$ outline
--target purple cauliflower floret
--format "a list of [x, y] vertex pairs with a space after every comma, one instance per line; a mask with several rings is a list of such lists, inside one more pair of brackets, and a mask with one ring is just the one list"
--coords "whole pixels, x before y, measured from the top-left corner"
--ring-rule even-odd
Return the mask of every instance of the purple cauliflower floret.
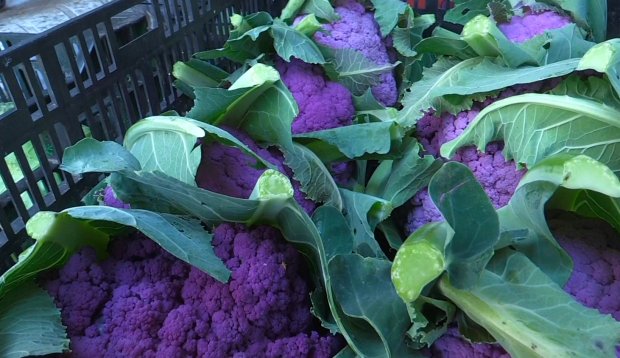
[[125, 203], [119, 199], [117, 197], [114, 191], [111, 186], [108, 185], [104, 190], [103, 195], [103, 204], [110, 207], [118, 208], [123, 209], [127, 209], [131, 208], [130, 204]]
[[61, 275], [48, 282], [46, 288], [53, 297], [65, 297], [65, 299], [59, 302], [63, 322], [67, 325], [69, 335], [80, 335], [92, 322], [92, 318], [97, 311], [101, 309], [108, 299], [110, 287], [103, 269], [100, 265], [96, 264], [97, 255], [93, 248], [87, 247], [80, 254], [74, 255], [64, 267]]
[[596, 220], [578, 217], [574, 215], [563, 214], [549, 219], [549, 226], [559, 243], [572, 257], [574, 266], [571, 276], [564, 289], [585, 306], [598, 309], [602, 314], [611, 314], [616, 320], [620, 320], [620, 271], [620, 242], [618, 233], [606, 223]]
[[327, 80], [321, 67], [316, 65], [308, 64], [296, 59], [286, 62], [278, 58], [276, 62], [276, 67], [280, 74], [283, 82], [291, 92], [299, 108], [299, 113], [292, 125], [292, 132], [295, 134], [335, 128], [350, 125], [355, 114], [351, 93], [341, 84]]
[[456, 327], [451, 327], [444, 335], [433, 344], [430, 350], [432, 358], [510, 358], [510, 355], [500, 346], [496, 344], [474, 344], [469, 342], [462, 338]]
[[148, 239], [138, 236], [113, 240], [109, 248], [110, 257], [101, 263], [97, 263], [94, 250], [87, 248], [74, 255], [65, 266], [43, 284], [62, 310], [63, 323], [68, 326], [73, 357], [178, 357], [199, 356], [254, 357], [258, 356], [279, 357], [330, 357], [342, 347], [341, 339], [316, 332], [310, 311], [309, 288], [304, 277], [303, 260], [298, 252], [282, 239], [278, 231], [270, 227], [261, 226], [250, 229], [242, 225], [221, 224], [214, 231], [213, 244], [215, 252], [231, 271], [230, 281], [225, 284], [175, 258]]
[[[320, 66], [305, 63], [293, 58], [290, 63], [277, 58], [276, 66], [284, 83], [291, 92], [299, 107], [299, 114], [292, 124], [292, 132], [296, 134], [335, 128], [351, 125], [356, 111], [353, 104], [352, 96], [348, 89], [336, 82], [329, 81]], [[343, 163], [334, 163], [330, 168], [336, 183], [342, 186], [349, 186], [355, 167], [354, 162], [345, 162]]]
[[[341, 0], [336, 2], [335, 10], [341, 18], [333, 23], [324, 24], [322, 31], [315, 33], [314, 37], [317, 42], [327, 47], [339, 49], [352, 49], [361, 52], [367, 58], [377, 64], [387, 64], [391, 62], [386, 45], [381, 36], [379, 27], [375, 20], [373, 12], [367, 12], [363, 5], [354, 0]], [[398, 101], [398, 94], [394, 73], [388, 72], [381, 75], [380, 83], [372, 87], [372, 94], [385, 106], [392, 106]]]
[[510, 22], [497, 25], [504, 34], [508, 39], [516, 43], [523, 43], [547, 31], [561, 28], [572, 23], [572, 20], [567, 16], [559, 14], [553, 11], [545, 11], [541, 12], [532, 12], [528, 13], [523, 16], [513, 16]]
[[[496, 208], [504, 207], [509, 201], [523, 175], [525, 174], [525, 169], [517, 170], [516, 164], [512, 161], [506, 162], [502, 150], [504, 145], [498, 141], [487, 144], [486, 151], [481, 153], [476, 147], [466, 147], [459, 149], [451, 160], [457, 161], [467, 165], [482, 186]], [[540, 91], [545, 84], [541, 83], [515, 86], [505, 90], [495, 98], [490, 98], [474, 104], [472, 109], [453, 115], [446, 113], [439, 118], [432, 112], [427, 113], [416, 125], [416, 136], [428, 154], [438, 157], [441, 145], [458, 137], [468, 126], [483, 108], [498, 100], [523, 93]], [[412, 198], [404, 227], [407, 236], [427, 223], [442, 220], [442, 215], [432, 201], [425, 188]]]
[[317, 332], [312, 332], [310, 335], [303, 333], [293, 337], [289, 337], [277, 340], [268, 344], [267, 350], [265, 356], [269, 358], [275, 358], [287, 356], [296, 357], [329, 357], [331, 352], [337, 351], [339, 342], [329, 339], [329, 337], [320, 337]]
[[[241, 149], [234, 147], [225, 145], [217, 142], [202, 145], [202, 159], [196, 175], [196, 182], [199, 187], [219, 193], [239, 198], [248, 198], [252, 191], [258, 179], [266, 169], [256, 169], [256, 160], [244, 153]], [[231, 128], [224, 128], [235, 137], [246, 145], [263, 159], [277, 166], [282, 167], [282, 163], [280, 159], [273, 156], [269, 150], [261, 148], [254, 142], [250, 136], [240, 130]]]
[[[202, 145], [202, 159], [197, 172], [196, 179], [197, 185], [201, 188], [227, 195], [240, 198], [248, 198], [260, 176], [266, 169], [256, 169], [256, 160], [244, 153], [241, 149], [224, 145], [218, 142]], [[292, 177], [292, 171], [284, 165], [284, 158], [278, 150], [273, 148], [265, 149], [258, 146], [248, 134], [236, 129], [224, 128], [228, 131], [262, 158], [276, 166], [279, 171]], [[294, 190], [294, 197], [304, 210], [308, 213], [312, 213], [316, 209], [316, 204], [307, 198], [301, 190], [301, 184], [295, 179], [291, 180]]]
[[[461, 148], [452, 159], [467, 165], [485, 190], [494, 206], [498, 208], [506, 205], [524, 173], [524, 170], [517, 170], [513, 161], [506, 162], [503, 156], [501, 143], [490, 143], [483, 154], [474, 147]], [[431, 155], [438, 156], [439, 147], [444, 143], [458, 136], [477, 114], [479, 110], [471, 110], [466, 112], [462, 112], [455, 116], [447, 114], [438, 119], [432, 115], [427, 115], [418, 122], [420, 141]], [[442, 215], [432, 201], [427, 191], [423, 190], [417, 194], [411, 201], [413, 207], [408, 216], [406, 227], [407, 235], [425, 224], [435, 221], [441, 221]]]
[[102, 327], [103, 333], [108, 339], [106, 355], [113, 356], [138, 357], [153, 356], [159, 343], [158, 332], [170, 311], [178, 305], [178, 293], [181, 285], [166, 281], [144, 281], [137, 283], [121, 285], [113, 290], [111, 299], [106, 305], [102, 314], [104, 322]]

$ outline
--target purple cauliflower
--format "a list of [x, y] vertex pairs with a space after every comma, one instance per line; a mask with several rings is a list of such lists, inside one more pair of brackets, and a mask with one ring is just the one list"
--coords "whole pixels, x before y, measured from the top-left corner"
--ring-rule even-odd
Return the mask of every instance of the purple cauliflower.
[[430, 356], [433, 358], [510, 358], [510, 355], [500, 346], [496, 344], [477, 344], [471, 343], [463, 338], [456, 327], [451, 327], [441, 338], [434, 343], [430, 350]]
[[[619, 233], [608, 224], [599, 220], [580, 217], [573, 214], [563, 213], [551, 213], [548, 223], [551, 230], [561, 246], [568, 252], [573, 261], [573, 270], [564, 290], [573, 296], [579, 302], [585, 306], [596, 309], [603, 314], [611, 314], [615, 320], [620, 320], [620, 302], [618, 298], [620, 294], [620, 248]], [[616, 346], [616, 356], [620, 358], [620, 346]]]
[[548, 223], [559, 244], [569, 253], [573, 260], [574, 268], [571, 276], [564, 289], [585, 306], [598, 309], [602, 313], [612, 315], [616, 320], [620, 320], [620, 270], [620, 243], [617, 232], [607, 224], [598, 220], [584, 218], [563, 213], [549, 219]]
[[355, 114], [352, 97], [348, 89], [339, 83], [327, 80], [321, 67], [316, 65], [308, 64], [296, 59], [288, 63], [278, 58], [275, 65], [284, 83], [291, 92], [299, 108], [299, 114], [292, 124], [292, 132], [295, 134], [335, 128], [352, 124], [352, 120]]
[[559, 14], [553, 11], [544, 11], [542, 12], [531, 12], [527, 13], [523, 16], [513, 16], [510, 22], [497, 25], [508, 39], [516, 43], [523, 43], [547, 31], [561, 28], [573, 22], [569, 16]]
[[[320, 66], [305, 63], [297, 59], [287, 62], [277, 58], [276, 66], [284, 83], [291, 92], [299, 107], [299, 114], [292, 124], [292, 132], [296, 134], [329, 129], [351, 125], [356, 112], [351, 94], [347, 88], [336, 82], [329, 81], [325, 76], [324, 72]], [[342, 186], [347, 186], [351, 181], [355, 167], [354, 162], [345, 162], [341, 163], [335, 163], [330, 167], [336, 183]]]
[[[202, 159], [196, 175], [196, 182], [199, 187], [219, 193], [239, 198], [248, 198], [252, 191], [258, 179], [265, 169], [256, 169], [256, 160], [246, 154], [240, 149], [222, 144], [218, 142], [213, 143], [202, 144]], [[275, 157], [269, 150], [261, 148], [254, 142], [250, 136], [240, 130], [232, 128], [223, 128], [226, 130], [246, 145], [263, 159], [277, 166], [282, 171], [282, 162], [281, 157]]]
[[46, 280], [43, 285], [54, 298], [61, 310], [63, 322], [68, 328], [73, 357], [186, 357], [190, 356], [267, 357], [329, 357], [335, 354], [342, 345], [341, 339], [316, 331], [310, 311], [309, 288], [303, 276], [303, 260], [294, 248], [283, 241], [277, 230], [264, 226], [249, 229], [242, 225], [221, 224], [214, 231], [213, 245], [216, 253], [232, 272], [230, 281], [225, 284], [173, 257], [147, 238], [138, 235], [113, 240], [110, 246], [110, 257], [104, 262], [97, 262], [94, 250], [87, 248], [74, 255], [65, 266]]
[[[506, 205], [510, 199], [525, 171], [516, 169], [515, 163], [511, 161], [506, 162], [502, 152], [503, 147], [501, 143], [493, 142], [488, 145], [485, 152], [481, 153], [474, 147], [461, 148], [452, 159], [466, 164], [483, 187], [490, 198], [494, 206], [498, 208]], [[477, 105], [470, 110], [453, 115], [447, 113], [438, 118], [432, 113], [428, 113], [417, 123], [416, 132], [419, 140], [428, 154], [438, 157], [441, 145], [459, 136], [477, 115], [484, 106], [488, 105], [491, 100]], [[430, 222], [443, 220], [441, 214], [435, 206], [425, 189], [417, 194], [411, 201], [412, 208], [408, 213], [405, 227], [407, 236], [420, 227]], [[515, 94], [512, 90], [509, 90], [499, 98]]]
[[[247, 155], [240, 149], [216, 142], [206, 145], [202, 145], [202, 159], [198, 169], [196, 177], [197, 185], [201, 188], [227, 195], [240, 198], [248, 198], [252, 191], [258, 179], [265, 169], [255, 169], [256, 160]], [[281, 153], [275, 148], [265, 149], [258, 146], [248, 134], [236, 129], [224, 128], [255, 152], [262, 158], [276, 166], [278, 170], [292, 178], [292, 171], [284, 165], [284, 159]], [[298, 181], [293, 179], [294, 196], [297, 201], [307, 213], [311, 213], [316, 209], [316, 204], [307, 198], [301, 190], [301, 185]]]
[[[386, 64], [391, 62], [386, 45], [381, 36], [379, 27], [375, 20], [373, 12], [367, 12], [363, 5], [354, 0], [338, 0], [336, 4], [336, 11], [341, 18], [333, 23], [324, 24], [323, 31], [318, 31], [313, 37], [318, 43], [331, 48], [342, 49], [347, 48], [361, 52], [367, 58], [377, 64]], [[389, 72], [381, 75], [380, 83], [372, 87], [372, 94], [385, 106], [392, 106], [398, 101], [398, 93], [394, 73]]]
[[104, 205], [116, 208], [125, 209], [129, 209], [130, 205], [125, 203], [119, 199], [117, 197], [114, 191], [111, 186], [107, 185], [103, 192], [103, 203]]
[[[170, 255], [153, 242], [141, 236], [114, 239], [109, 247], [110, 258], [102, 263], [97, 262], [94, 250], [87, 248], [74, 255], [62, 269], [42, 283], [61, 308], [63, 323], [67, 326], [71, 341], [72, 357], [175, 357], [200, 356], [330, 357], [344, 344], [340, 338], [320, 333], [315, 329], [310, 311], [309, 288], [304, 276], [303, 260], [294, 248], [285, 242], [277, 230], [266, 226], [247, 228], [242, 225], [222, 224], [215, 229], [212, 243], [215, 251], [231, 271], [230, 281], [224, 284]], [[196, 179], [200, 186], [225, 194], [247, 198], [262, 171], [254, 168], [255, 160], [236, 148], [214, 143], [203, 146], [203, 161]], [[260, 148], [244, 133], [231, 129], [233, 134], [261, 156], [289, 175], [291, 171], [283, 165], [283, 157], [279, 151]], [[300, 196], [299, 183], [294, 182], [296, 197], [311, 212], [316, 205]]]

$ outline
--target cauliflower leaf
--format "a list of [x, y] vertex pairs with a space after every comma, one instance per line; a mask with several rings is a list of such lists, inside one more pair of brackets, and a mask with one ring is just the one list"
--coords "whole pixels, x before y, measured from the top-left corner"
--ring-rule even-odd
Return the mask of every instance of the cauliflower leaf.
[[52, 297], [33, 282], [28, 282], [21, 285], [19, 289], [10, 292], [0, 300], [0, 356], [8, 358], [17, 358], [38, 355], [44, 355], [67, 352], [69, 348], [69, 340], [61, 320], [60, 310], [56, 307]]
[[508, 248], [495, 254], [487, 267], [483, 272], [478, 285], [467, 290], [461, 290], [454, 287], [445, 275], [439, 282], [439, 290], [447, 297], [472, 320], [483, 327], [515, 358], [552, 357], [609, 357], [615, 355], [615, 347], [620, 341], [620, 323], [609, 315], [602, 315], [596, 310], [583, 306], [567, 293], [525, 256]]

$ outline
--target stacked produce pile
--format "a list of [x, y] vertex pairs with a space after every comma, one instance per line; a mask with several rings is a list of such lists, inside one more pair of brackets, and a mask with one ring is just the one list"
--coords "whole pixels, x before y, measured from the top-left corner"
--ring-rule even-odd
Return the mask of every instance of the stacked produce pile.
[[[399, 0], [291, 0], [278, 18], [263, 12], [232, 16], [230, 38], [222, 48], [201, 52], [171, 69], [178, 89], [194, 102], [188, 113], [171, 112], [143, 119], [129, 129], [122, 144], [86, 138], [64, 151], [62, 169], [72, 174], [105, 173], [107, 177], [83, 199], [84, 205], [57, 212], [39, 212], [26, 225], [35, 242], [0, 279], [0, 356], [16, 357], [57, 353], [82, 357], [619, 357], [620, 333], [620, 178], [620, 40], [606, 40], [605, 1], [457, 1], [444, 20], [464, 26], [460, 35], [436, 25], [433, 15], [420, 15]], [[211, 64], [223, 58], [238, 64], [238, 69], [229, 73]]]

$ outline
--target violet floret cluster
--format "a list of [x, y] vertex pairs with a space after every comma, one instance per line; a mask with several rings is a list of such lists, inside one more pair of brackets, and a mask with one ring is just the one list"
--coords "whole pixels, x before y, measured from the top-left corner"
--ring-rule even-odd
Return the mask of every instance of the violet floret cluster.
[[[363, 5], [354, 0], [338, 0], [336, 4], [335, 10], [339, 16], [339, 20], [324, 25], [322, 31], [318, 31], [314, 36], [315, 40], [322, 45], [332, 48], [341, 49], [352, 49], [361, 52], [366, 58], [379, 65], [391, 63], [386, 44], [381, 35], [379, 27], [372, 12], [366, 10]], [[398, 93], [395, 78], [393, 72], [387, 72], [381, 75], [380, 82], [371, 88], [373, 94], [384, 106], [392, 106], [398, 101]]]
[[127, 209], [131, 208], [130, 204], [125, 203], [117, 197], [115, 192], [114, 191], [110, 185], [106, 186], [103, 192], [102, 199], [104, 205], [111, 207], [123, 209]]
[[335, 128], [352, 124], [355, 113], [352, 96], [348, 89], [340, 84], [327, 79], [322, 68], [318, 65], [308, 64], [296, 59], [286, 62], [278, 58], [275, 65], [284, 83], [290, 91], [299, 107], [299, 113], [292, 125], [292, 132], [295, 134]]
[[264, 226], [249, 229], [242, 225], [223, 224], [215, 228], [213, 242], [214, 250], [232, 272], [230, 281], [225, 284], [175, 258], [144, 237], [129, 237], [116, 239], [111, 243], [110, 258], [102, 262], [97, 262], [94, 250], [87, 248], [74, 255], [63, 269], [43, 283], [62, 310], [62, 318], [71, 339], [72, 357], [185, 357], [192, 356], [267, 357], [331, 357], [343, 344], [338, 338], [316, 330], [310, 313], [309, 288], [303, 276], [303, 260], [296, 250], [286, 243], [275, 229]]
[[[256, 160], [245, 153], [241, 149], [216, 142], [201, 145], [202, 159], [197, 172], [196, 179], [197, 185], [201, 188], [239, 198], [248, 198], [252, 191], [258, 179], [266, 169], [256, 167]], [[291, 179], [293, 175], [292, 170], [284, 165], [284, 158], [280, 152], [274, 148], [265, 149], [258, 146], [249, 135], [240, 130], [231, 128], [224, 128], [246, 145], [259, 156], [275, 166], [281, 172], [287, 174]], [[301, 190], [301, 184], [296, 180], [292, 179], [295, 199], [307, 213], [312, 213], [316, 208], [316, 204], [307, 198]]]
[[[506, 205], [512, 196], [519, 182], [525, 173], [526, 169], [519, 169], [513, 161], [506, 161], [503, 152], [503, 142], [490, 142], [482, 153], [476, 147], [472, 146], [459, 149], [451, 160], [457, 161], [467, 165], [481, 185], [495, 207], [500, 208]], [[525, 93], [539, 92], [553, 85], [554, 81], [543, 81], [524, 85], [519, 85], [506, 89], [496, 96], [474, 104], [470, 110], [460, 112], [455, 115], [445, 113], [438, 117], [433, 111], [430, 111], [416, 123], [416, 136], [427, 154], [440, 157], [439, 151], [443, 144], [456, 138], [462, 134], [479, 113], [483, 109], [498, 100]], [[410, 202], [411, 208], [407, 214], [407, 219], [404, 225], [406, 235], [408, 235], [427, 223], [443, 220], [441, 214], [432, 201], [425, 188], [414, 196]]]
[[504, 33], [508, 39], [516, 43], [523, 43], [547, 31], [561, 28], [572, 23], [571, 17], [559, 14], [553, 11], [547, 10], [549, 11], [535, 12], [531, 12], [527, 13], [522, 16], [513, 16], [510, 22], [506, 23], [498, 24], [498, 28]]
[[[276, 62], [276, 67], [280, 74], [283, 82], [291, 92], [299, 108], [299, 114], [292, 124], [292, 133], [297, 134], [330, 129], [351, 125], [356, 112], [351, 94], [348, 89], [339, 83], [328, 80], [320, 66], [305, 63], [295, 59], [288, 63], [278, 58]], [[336, 183], [342, 186], [350, 185], [355, 168], [354, 162], [342, 162], [340, 163], [333, 163], [330, 169]]]

